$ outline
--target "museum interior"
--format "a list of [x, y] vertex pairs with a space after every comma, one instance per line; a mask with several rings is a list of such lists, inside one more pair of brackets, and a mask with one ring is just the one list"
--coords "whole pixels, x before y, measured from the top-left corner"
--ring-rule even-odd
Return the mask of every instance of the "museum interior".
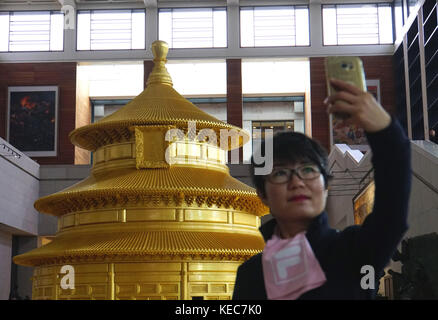
[[[438, 5], [436, 0], [301, 0], [172, 0], [0, 0], [0, 300], [50, 299], [59, 300], [105, 299], [182, 300], [231, 300], [238, 266], [264, 248], [264, 242], [258, 228], [272, 216], [256, 194], [250, 172], [250, 159], [266, 132], [296, 131], [316, 139], [328, 152], [331, 175], [326, 209], [330, 226], [339, 230], [362, 223], [374, 206], [374, 180], [371, 151], [362, 129], [341, 124], [327, 113], [323, 100], [327, 97], [325, 58], [333, 56], [358, 56], [363, 64], [367, 90], [401, 125], [411, 142], [412, 184], [408, 219], [409, 229], [380, 281], [378, 299], [438, 299], [438, 30]], [[66, 265], [74, 268], [75, 287], [62, 285]]]

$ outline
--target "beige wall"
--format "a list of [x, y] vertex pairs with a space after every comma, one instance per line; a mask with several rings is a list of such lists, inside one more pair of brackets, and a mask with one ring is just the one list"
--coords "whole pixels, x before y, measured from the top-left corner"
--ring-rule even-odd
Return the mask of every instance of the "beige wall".
[[[75, 128], [78, 128], [87, 125], [91, 123], [91, 106], [89, 96], [89, 82], [87, 77], [87, 73], [81, 68], [77, 68], [76, 104], [76, 111]], [[90, 152], [81, 148], [75, 146], [75, 164], [81, 165], [90, 163]]]
[[438, 233], [438, 145], [428, 141], [413, 141], [411, 145], [412, 147], [412, 188], [409, 209], [409, 215], [408, 219], [409, 229], [405, 237], [413, 237], [434, 232]]

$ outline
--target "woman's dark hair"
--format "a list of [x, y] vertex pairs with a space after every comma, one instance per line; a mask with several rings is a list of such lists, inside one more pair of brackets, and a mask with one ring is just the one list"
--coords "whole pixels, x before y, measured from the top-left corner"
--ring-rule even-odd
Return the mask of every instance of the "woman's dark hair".
[[[302, 133], [289, 131], [282, 131], [275, 134], [273, 138], [273, 165], [279, 162], [289, 163], [308, 162], [316, 164], [319, 168], [324, 178], [325, 188], [328, 188], [328, 181], [333, 177], [329, 174], [328, 167], [328, 156], [326, 150], [316, 141]], [[265, 195], [265, 175], [255, 175], [254, 172], [256, 167], [263, 167], [265, 163], [255, 164], [253, 155], [251, 159], [252, 168], [251, 173], [253, 182], [256, 189], [264, 195]], [[262, 140], [260, 147], [261, 151], [265, 151], [265, 140]], [[266, 154], [262, 156], [266, 158]]]

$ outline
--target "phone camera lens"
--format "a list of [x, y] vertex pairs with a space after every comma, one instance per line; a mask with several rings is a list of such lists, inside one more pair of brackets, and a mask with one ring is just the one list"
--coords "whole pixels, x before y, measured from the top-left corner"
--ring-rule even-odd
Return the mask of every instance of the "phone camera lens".
[[352, 70], [353, 69], [353, 65], [351, 63], [347, 63], [345, 62], [341, 64], [342, 69], [348, 70]]

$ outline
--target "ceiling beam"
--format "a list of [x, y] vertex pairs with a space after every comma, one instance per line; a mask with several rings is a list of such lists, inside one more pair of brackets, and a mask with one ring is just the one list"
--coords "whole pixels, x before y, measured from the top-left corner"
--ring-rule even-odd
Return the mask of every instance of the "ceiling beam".
[[227, 6], [239, 6], [239, 0], [227, 0]]
[[144, 0], [145, 7], [148, 8], [157, 8], [157, 0]]
[[76, 1], [74, 0], [58, 0], [58, 1], [61, 5], [62, 6], [66, 6], [68, 5], [74, 7], [72, 8], [76, 8]]

